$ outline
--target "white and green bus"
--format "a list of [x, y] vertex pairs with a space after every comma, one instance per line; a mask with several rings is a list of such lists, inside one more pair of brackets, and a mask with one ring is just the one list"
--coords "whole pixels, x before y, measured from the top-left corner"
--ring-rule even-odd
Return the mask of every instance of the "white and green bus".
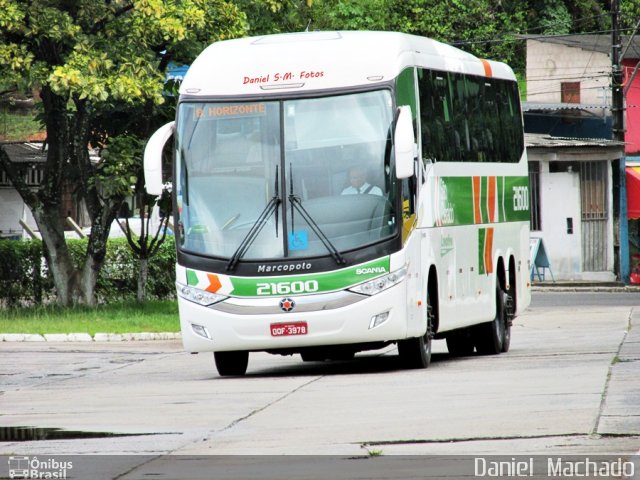
[[172, 180], [177, 251], [177, 288], [183, 345], [188, 352], [212, 351], [220, 375], [244, 375], [250, 352], [261, 351], [285, 355], [300, 354], [305, 361], [350, 358], [357, 352], [396, 344], [402, 363], [409, 368], [424, 368], [430, 364], [432, 339], [444, 339], [453, 355], [498, 354], [509, 349], [511, 320], [530, 303], [528, 172], [517, 83], [511, 68], [502, 63], [484, 60], [427, 38], [388, 32], [310, 32], [257, 37], [217, 42], [206, 49], [191, 65], [181, 85], [176, 120], [156, 131], [147, 145], [144, 158], [147, 192], [158, 195], [163, 187], [161, 152], [171, 134], [175, 145]]

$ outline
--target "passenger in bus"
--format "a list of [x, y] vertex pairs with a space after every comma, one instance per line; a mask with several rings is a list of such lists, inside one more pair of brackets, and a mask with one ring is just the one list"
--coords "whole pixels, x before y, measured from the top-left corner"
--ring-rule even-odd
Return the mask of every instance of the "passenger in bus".
[[367, 182], [366, 173], [366, 169], [361, 166], [356, 166], [349, 169], [349, 181], [350, 185], [342, 191], [342, 195], [367, 194], [383, 196], [382, 190], [378, 187]]

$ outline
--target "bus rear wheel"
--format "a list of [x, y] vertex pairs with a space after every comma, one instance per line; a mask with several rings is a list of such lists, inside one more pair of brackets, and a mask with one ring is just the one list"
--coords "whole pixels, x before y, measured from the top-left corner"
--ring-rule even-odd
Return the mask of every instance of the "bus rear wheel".
[[495, 355], [508, 350], [510, 339], [510, 325], [507, 313], [507, 306], [508, 300], [506, 294], [499, 286], [496, 291], [496, 314], [494, 320], [477, 326], [475, 333], [475, 342], [477, 353], [484, 355]]
[[241, 376], [245, 374], [248, 366], [249, 352], [247, 351], [231, 351], [227, 352], [214, 352], [214, 356], [216, 367], [220, 376]]
[[432, 348], [432, 341], [434, 334], [433, 328], [434, 320], [431, 306], [428, 303], [427, 310], [427, 326], [426, 333], [422, 337], [406, 339], [398, 342], [398, 350], [401, 361], [405, 368], [416, 369], [426, 368], [431, 364]]

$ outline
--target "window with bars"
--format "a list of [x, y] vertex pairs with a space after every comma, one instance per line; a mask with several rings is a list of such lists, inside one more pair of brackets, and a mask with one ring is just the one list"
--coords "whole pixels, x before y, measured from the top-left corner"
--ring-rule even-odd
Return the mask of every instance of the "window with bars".
[[534, 161], [528, 161], [529, 173], [529, 183], [530, 205], [530, 231], [541, 231], [540, 200], [540, 162]]

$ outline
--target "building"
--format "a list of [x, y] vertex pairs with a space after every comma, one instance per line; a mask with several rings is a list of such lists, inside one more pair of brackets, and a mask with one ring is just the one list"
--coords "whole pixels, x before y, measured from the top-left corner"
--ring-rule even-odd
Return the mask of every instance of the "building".
[[[0, 238], [8, 238], [12, 239], [27, 238], [37, 233], [38, 228], [30, 209], [12, 184], [6, 172], [0, 166]], [[24, 178], [27, 185], [37, 188], [43, 179], [43, 171], [47, 156], [46, 143], [42, 141], [26, 141], [4, 142], [0, 141], [0, 147], [8, 156], [12, 163], [25, 171]], [[69, 236], [74, 237], [78, 235], [78, 228], [87, 229], [90, 225], [90, 220], [84, 202], [77, 199], [73, 184], [66, 182], [59, 211], [60, 216], [66, 220], [66, 226]], [[95, 163], [99, 161], [97, 150], [91, 150], [90, 155], [91, 161]]]
[[602, 139], [582, 139], [554, 137], [542, 134], [529, 134], [525, 135], [529, 162], [531, 203], [531, 224], [532, 238], [542, 238], [550, 261], [553, 278], [560, 280], [576, 280], [615, 281], [615, 259], [617, 240], [613, 211], [612, 165], [623, 153], [623, 143]]
[[[624, 60], [627, 124], [624, 145], [611, 141], [611, 35], [568, 35], [548, 37], [527, 36], [527, 100], [523, 105], [530, 169], [532, 196], [532, 236], [543, 238], [555, 279], [568, 280], [614, 280], [617, 275], [617, 256], [621, 250], [618, 233], [620, 228], [618, 211], [619, 159], [624, 157], [631, 163], [640, 153], [640, 75], [633, 75], [640, 59], [640, 39], [623, 39], [623, 46], [629, 45]], [[640, 183], [629, 182], [629, 197], [640, 196]]]
[[[30, 210], [23, 200], [18, 192], [12, 185], [5, 171], [0, 168], [0, 213], [0, 238], [18, 239], [23, 237], [26, 229], [36, 230], [36, 224]], [[41, 183], [43, 172], [43, 167], [46, 157], [42, 142], [17, 142], [15, 143], [5, 143], [0, 146], [14, 163], [26, 167], [25, 182], [29, 185], [36, 187]]]

